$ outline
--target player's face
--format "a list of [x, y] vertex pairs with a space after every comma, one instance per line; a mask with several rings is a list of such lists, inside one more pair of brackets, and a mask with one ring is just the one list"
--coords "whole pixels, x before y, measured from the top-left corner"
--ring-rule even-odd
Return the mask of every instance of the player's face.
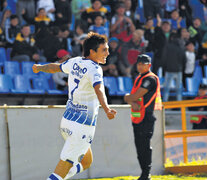
[[139, 63], [138, 62], [137, 67], [138, 72], [142, 74], [148, 72], [150, 70], [151, 64], [147, 64]]
[[107, 43], [103, 43], [105, 44], [100, 44], [96, 52], [94, 50], [95, 53], [96, 61], [101, 64], [105, 64], [106, 63], [106, 59], [109, 54], [109, 47]]

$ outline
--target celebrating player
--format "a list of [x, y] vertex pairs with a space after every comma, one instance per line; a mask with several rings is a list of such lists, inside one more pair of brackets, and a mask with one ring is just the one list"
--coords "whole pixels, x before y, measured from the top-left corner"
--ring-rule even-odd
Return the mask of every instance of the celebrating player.
[[83, 44], [84, 57], [78, 57], [72, 58], [61, 64], [54, 63], [43, 65], [33, 65], [33, 70], [36, 74], [40, 71], [50, 73], [63, 72], [69, 74], [68, 83], [69, 87], [68, 94], [68, 99], [65, 112], [63, 115], [61, 122], [61, 133], [65, 141], [60, 157], [60, 160], [56, 167], [54, 172], [49, 176], [48, 180], [60, 180], [67, 179], [73, 176], [77, 173], [89, 168], [92, 162], [92, 156], [91, 145], [94, 135], [98, 112], [100, 103], [109, 119], [115, 118], [116, 112], [115, 110], [109, 108], [103, 85], [103, 74], [102, 69], [98, 63], [105, 64], [107, 56], [109, 55], [107, 41], [106, 37], [95, 33], [90, 32], [85, 40]]

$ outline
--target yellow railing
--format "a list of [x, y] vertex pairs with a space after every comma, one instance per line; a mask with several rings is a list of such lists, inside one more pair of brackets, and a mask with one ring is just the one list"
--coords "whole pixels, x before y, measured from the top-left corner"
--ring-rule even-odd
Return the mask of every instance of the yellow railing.
[[187, 137], [198, 136], [207, 136], [207, 130], [187, 130], [186, 125], [186, 107], [206, 106], [207, 106], [207, 99], [201, 99], [199, 100], [189, 100], [177, 101], [163, 102], [163, 105], [164, 109], [179, 108], [181, 108], [181, 115], [182, 125], [182, 129], [181, 131], [169, 132], [165, 132], [164, 137], [167, 138], [175, 138], [182, 137], [183, 139], [183, 151], [184, 163], [186, 163], [188, 162], [187, 149]]

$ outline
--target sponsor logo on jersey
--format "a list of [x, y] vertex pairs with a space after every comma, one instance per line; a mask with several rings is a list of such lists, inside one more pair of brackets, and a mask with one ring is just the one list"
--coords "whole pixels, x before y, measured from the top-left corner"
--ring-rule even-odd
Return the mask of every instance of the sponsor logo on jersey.
[[66, 128], [61, 128], [61, 132], [62, 131], [68, 134], [69, 136], [72, 135], [72, 131]]
[[80, 155], [78, 158], [78, 162], [80, 163], [82, 160], [84, 156], [84, 154]]
[[73, 70], [71, 72], [72, 74], [78, 76], [80, 78], [81, 78], [83, 77], [83, 73], [84, 75], [87, 71], [87, 68], [83, 67], [85, 68], [81, 68], [77, 63], [74, 63], [73, 66]]

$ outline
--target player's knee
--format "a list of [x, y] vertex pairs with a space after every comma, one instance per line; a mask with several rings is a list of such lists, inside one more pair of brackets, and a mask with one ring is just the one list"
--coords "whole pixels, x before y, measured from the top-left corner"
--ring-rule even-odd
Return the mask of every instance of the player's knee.
[[91, 157], [90, 159], [84, 160], [80, 163], [82, 164], [84, 170], [90, 168], [93, 161], [93, 159]]

